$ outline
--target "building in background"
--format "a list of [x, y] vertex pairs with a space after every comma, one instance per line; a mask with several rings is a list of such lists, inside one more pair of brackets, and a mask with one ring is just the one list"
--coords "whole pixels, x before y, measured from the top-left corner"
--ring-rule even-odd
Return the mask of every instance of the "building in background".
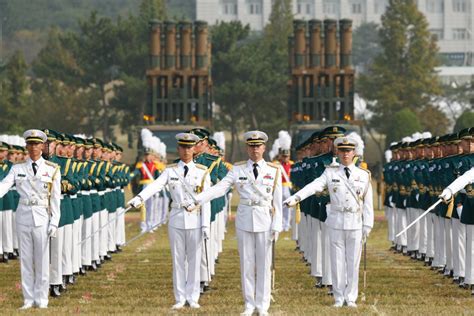
[[[438, 37], [438, 43], [444, 64], [456, 66], [474, 66], [474, 0], [417, 0], [418, 8], [427, 17], [431, 32]], [[324, 19], [328, 18], [339, 19], [348, 18], [353, 20], [353, 27], [357, 28], [360, 24], [370, 22], [380, 23], [380, 19], [390, 0], [292, 0], [292, 10], [296, 19]], [[273, 0], [195, 0], [196, 10], [196, 19], [206, 21], [211, 25], [219, 21], [229, 22], [238, 20], [245, 24], [249, 24], [252, 30], [261, 31], [268, 21], [270, 16]]]

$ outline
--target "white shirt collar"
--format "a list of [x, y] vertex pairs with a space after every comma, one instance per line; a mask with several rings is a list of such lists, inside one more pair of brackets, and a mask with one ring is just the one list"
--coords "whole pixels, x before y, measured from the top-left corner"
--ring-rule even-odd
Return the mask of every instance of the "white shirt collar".
[[[257, 167], [261, 169], [265, 165], [265, 161], [266, 160], [262, 159], [257, 162]], [[247, 162], [247, 166], [253, 168], [253, 166], [255, 162], [250, 159]]]
[[[36, 161], [35, 162], [39, 168], [43, 163], [44, 161], [44, 159], [41, 155], [40, 158]], [[32, 165], [33, 161], [29, 156], [27, 159], [28, 164], [31, 165]]]
[[352, 173], [353, 169], [354, 171], [355, 165], [354, 163], [351, 163], [349, 166], [346, 166], [341, 163], [340, 165], [340, 169], [343, 170], [347, 167], [348, 167], [351, 173]]
[[195, 165], [194, 161], [192, 160], [186, 164], [187, 163], [184, 163], [181, 159], [178, 163], [178, 167], [180, 168], [184, 168], [184, 166], [188, 166], [189, 169], [192, 169]]

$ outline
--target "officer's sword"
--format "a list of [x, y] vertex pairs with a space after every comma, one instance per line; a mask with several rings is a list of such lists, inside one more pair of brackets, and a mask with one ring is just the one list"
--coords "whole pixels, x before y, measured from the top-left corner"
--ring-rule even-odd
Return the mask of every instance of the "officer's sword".
[[436, 202], [431, 206], [417, 218], [405, 228], [395, 236], [398, 237], [404, 233], [411, 227], [416, 223], [422, 218], [425, 216], [439, 204], [443, 201], [442, 199], [438, 199], [438, 201]]
[[139, 238], [145, 234], [151, 231], [157, 227], [161, 224], [161, 222], [156, 224], [150, 228], [142, 232], [130, 239], [122, 245], [122, 248], [127, 246], [129, 244], [135, 240]]
[[207, 239], [208, 238], [204, 238], [205, 255], [206, 257], [206, 266], [207, 268], [208, 282], [212, 281], [211, 280], [211, 276], [209, 267], [208, 256]]
[[[272, 258], [271, 267], [272, 273], [271, 278], [272, 276], [271, 289], [271, 293], [275, 291], [275, 239], [273, 239], [272, 242]], [[271, 301], [275, 302], [273, 295], [271, 294], [270, 296]]]
[[76, 245], [81, 245], [89, 239], [111, 223], [115, 221], [117, 217], [122, 215], [126, 213], [128, 211], [134, 207], [131, 206], [129, 206], [126, 208], [121, 212], [114, 218], [110, 220], [102, 226], [88, 236], [86, 237], [80, 242]]

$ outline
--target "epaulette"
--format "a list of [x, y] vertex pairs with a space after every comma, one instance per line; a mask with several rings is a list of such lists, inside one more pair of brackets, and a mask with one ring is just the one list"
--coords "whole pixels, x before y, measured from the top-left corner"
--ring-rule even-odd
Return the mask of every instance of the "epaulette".
[[195, 166], [200, 169], [205, 170], [207, 170], [207, 167], [201, 164], [197, 163], [195, 163]]
[[219, 157], [217, 156], [212, 155], [212, 154], [205, 153], [204, 156], [205, 158], [213, 161], [217, 160]]
[[271, 162], [267, 162], [267, 165], [274, 168], [278, 168], [280, 167], [276, 164]]
[[167, 168], [169, 168], [177, 166], [177, 163], [175, 163], [167, 165], [166, 169]]
[[236, 163], [235, 162], [234, 166], [238, 166], [243, 165], [247, 163], [247, 161], [241, 161]]
[[136, 168], [141, 168], [143, 163], [140, 161], [138, 163], [137, 161]]
[[45, 164], [46, 164], [52, 167], [58, 167], [59, 165], [53, 162], [46, 160], [45, 159]]

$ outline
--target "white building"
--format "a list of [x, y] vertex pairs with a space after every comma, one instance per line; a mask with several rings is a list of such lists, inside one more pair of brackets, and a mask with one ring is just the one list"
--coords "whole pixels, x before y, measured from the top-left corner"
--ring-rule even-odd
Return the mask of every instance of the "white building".
[[[453, 65], [474, 65], [474, 0], [417, 0], [418, 8], [428, 19], [431, 32], [438, 36], [440, 51], [445, 58], [445, 63]], [[365, 22], [380, 22], [380, 18], [388, 4], [389, 0], [293, 0], [292, 5], [295, 18], [308, 20], [330, 18], [337, 19], [348, 18], [353, 20], [354, 28]], [[206, 21], [211, 25], [219, 21], [230, 21], [239, 20], [244, 24], [249, 24], [252, 30], [261, 31], [269, 19], [271, 11], [273, 0], [196, 0], [196, 19]]]

